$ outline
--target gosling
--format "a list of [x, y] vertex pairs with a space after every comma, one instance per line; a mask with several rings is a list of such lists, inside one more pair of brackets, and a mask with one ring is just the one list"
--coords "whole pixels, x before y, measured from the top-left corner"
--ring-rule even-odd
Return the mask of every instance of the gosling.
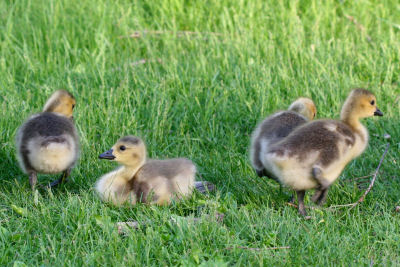
[[79, 138], [73, 120], [73, 110], [76, 104], [76, 101], [72, 94], [64, 90], [58, 90], [53, 93], [44, 106], [43, 112], [33, 115], [26, 121], [22, 125], [18, 130], [16, 137], [16, 143], [17, 157], [21, 168], [25, 173], [29, 175], [29, 180], [32, 190], [34, 190], [37, 182], [37, 173], [47, 174], [62, 173], [61, 177], [49, 185], [52, 187], [66, 181], [78, 157], [79, 151]]
[[275, 176], [267, 171], [264, 166], [262, 160], [271, 145], [275, 144], [290, 134], [293, 130], [309, 121], [314, 119], [317, 111], [314, 103], [311, 99], [302, 97], [298, 99], [290, 105], [288, 111], [280, 111], [266, 118], [257, 126], [252, 135], [250, 151], [250, 157], [251, 163], [257, 174], [260, 177], [266, 176], [275, 180], [279, 180]]
[[288, 136], [280, 142], [272, 146], [263, 159], [264, 165], [268, 171], [278, 178], [281, 183], [296, 191], [298, 202], [298, 210], [301, 215], [306, 216], [306, 212], [304, 202], [305, 191], [311, 189], [317, 189], [312, 199], [317, 204], [321, 205], [325, 202], [328, 190], [330, 186], [338, 177], [347, 164], [352, 160], [360, 155], [367, 147], [369, 138], [367, 129], [360, 123], [360, 119], [374, 116], [383, 116], [383, 113], [376, 107], [376, 98], [370, 91], [363, 89], [354, 89], [347, 98], [342, 108], [340, 120], [319, 120], [303, 125], [296, 129]]
[[116, 161], [122, 165], [122, 166], [107, 174], [101, 177], [96, 184], [95, 188], [102, 200], [106, 202], [110, 202], [117, 206], [126, 203], [134, 205], [138, 202], [165, 205], [170, 203], [174, 197], [181, 198], [191, 195], [195, 182], [196, 166], [189, 160], [184, 158], [180, 158], [165, 160], [150, 160], [146, 159], [146, 147], [144, 143], [140, 138], [133, 136], [125, 136], [119, 140], [111, 149], [101, 154], [98, 158]]

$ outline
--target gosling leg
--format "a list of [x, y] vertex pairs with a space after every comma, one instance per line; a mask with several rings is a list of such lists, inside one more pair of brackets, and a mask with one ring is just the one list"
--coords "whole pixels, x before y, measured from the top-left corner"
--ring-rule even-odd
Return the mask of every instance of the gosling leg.
[[321, 187], [318, 187], [315, 192], [311, 199], [314, 203], [317, 203], [318, 199], [319, 199], [323, 192], [323, 188], [322, 190]]
[[323, 178], [322, 170], [318, 167], [314, 167], [312, 170], [312, 174], [314, 178], [315, 179], [316, 179], [320, 186], [320, 187], [322, 190], [328, 188], [330, 186], [330, 182], [324, 177]]
[[32, 171], [32, 172], [29, 173], [29, 180], [31, 187], [32, 190], [34, 190], [37, 182], [37, 173]]
[[322, 170], [318, 167], [314, 167], [312, 170], [313, 177], [318, 181], [319, 185], [319, 187], [312, 197], [312, 201], [318, 204], [319, 205], [323, 205], [323, 203], [325, 203], [327, 195], [328, 190], [330, 186], [330, 184], [328, 180], [324, 178], [322, 174]]
[[320, 195], [316, 201], [317, 205], [318, 205], [322, 206], [326, 201], [328, 190], [328, 188], [322, 190], [321, 191]]
[[59, 179], [56, 180], [51, 183], [49, 187], [55, 187], [62, 183], [64, 183], [68, 181], [68, 178], [71, 172], [71, 168], [69, 168], [63, 172]]
[[294, 204], [295, 200], [295, 197], [293, 193], [289, 198], [288, 201], [289, 203]]
[[258, 170], [257, 168], [256, 172], [257, 174], [261, 179], [261, 177], [268, 176], [268, 175], [265, 169]]
[[307, 215], [304, 203], [305, 190], [299, 190], [301, 191], [296, 191], [297, 195], [298, 205], [298, 210], [301, 215], [305, 217], [307, 216]]

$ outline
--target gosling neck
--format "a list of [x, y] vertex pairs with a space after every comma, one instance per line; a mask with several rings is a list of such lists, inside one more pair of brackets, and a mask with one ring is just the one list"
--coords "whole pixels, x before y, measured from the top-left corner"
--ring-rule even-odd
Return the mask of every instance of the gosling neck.
[[128, 181], [132, 179], [143, 165], [144, 165], [145, 161], [145, 159], [138, 164], [132, 165], [122, 165], [122, 167], [119, 171], [121, 176], [122, 177], [126, 180]]
[[358, 129], [363, 126], [362, 125], [360, 122], [359, 118], [350, 113], [346, 113], [348, 114], [342, 114], [341, 119], [341, 121], [348, 125], [352, 128], [354, 129]]
[[342, 108], [341, 113], [341, 121], [349, 126], [354, 130], [358, 132], [362, 130], [364, 128], [360, 121], [360, 117], [358, 112], [354, 109], [354, 105], [355, 105], [354, 101], [352, 98], [348, 98], [345, 102]]
[[341, 120], [341, 121], [349, 126], [354, 132], [356, 134], [362, 139], [360, 140], [367, 141], [368, 139], [368, 132], [366, 128], [362, 125], [360, 121], [360, 117], [355, 115], [356, 114], [348, 113], [342, 113]]

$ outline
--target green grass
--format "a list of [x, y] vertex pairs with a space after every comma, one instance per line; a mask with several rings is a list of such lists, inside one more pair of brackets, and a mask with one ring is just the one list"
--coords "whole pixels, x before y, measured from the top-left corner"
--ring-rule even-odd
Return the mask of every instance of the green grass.
[[[0, 3], [0, 265], [89, 266], [201, 265], [209, 266], [240, 265], [245, 266], [298, 265], [400, 265], [400, 216], [393, 210], [399, 203], [399, 126], [400, 64], [400, 6], [398, 1], [226, 1], [108, 1], [70, 0], [58, 1], [28, 0], [8, 1]], [[278, 109], [284, 109], [299, 96], [311, 97], [317, 105], [319, 118], [338, 118], [341, 106], [350, 89], [356, 87], [365, 87], [376, 93], [378, 106], [386, 115], [381, 118], [373, 118], [363, 121], [371, 132], [370, 145], [363, 155], [349, 164], [330, 192], [326, 206], [352, 203], [363, 193], [350, 178], [370, 174], [375, 170], [387, 141], [381, 137], [386, 133], [391, 134], [390, 147], [375, 186], [364, 202], [353, 210], [309, 210], [312, 220], [303, 220], [295, 209], [285, 204], [290, 191], [285, 189], [280, 193], [277, 183], [256, 177], [248, 161], [249, 136], [259, 120]], [[189, 200], [166, 207], [139, 205], [135, 207], [113, 207], [100, 202], [92, 188], [99, 176], [115, 167], [112, 163], [98, 160], [97, 156], [109, 148], [120, 137], [128, 133], [145, 138], [150, 157], [163, 158], [182, 156], [192, 159], [198, 167], [201, 178], [216, 183], [218, 192], [207, 197], [196, 194]], [[53, 192], [40, 191], [38, 196], [31, 192], [27, 176], [19, 169], [15, 155], [14, 139], [17, 128], [30, 114], [40, 111], [48, 96], [58, 88], [65, 88], [77, 96], [76, 121], [81, 139], [82, 153], [69, 184]], [[149, 223], [125, 237], [118, 235], [113, 223], [130, 219]], [[177, 216], [194, 216], [204, 218], [199, 224], [172, 224], [169, 219]], [[163, 34], [147, 34], [139, 38], [124, 38], [134, 31], [163, 31]], [[222, 211], [226, 216], [222, 225], [206, 216]], [[178, 30], [204, 33], [196, 36], [177, 36]], [[268, 250], [264, 248], [290, 245], [290, 249]], [[260, 251], [232, 248], [237, 246], [261, 248]], [[44, 183], [55, 177], [41, 175], [39, 181]], [[12, 205], [26, 209], [18, 214]], [[143, 59], [149, 60], [144, 64], [134, 64]], [[305, 204], [312, 205], [308, 196]], [[354, 17], [356, 24], [348, 16]]]

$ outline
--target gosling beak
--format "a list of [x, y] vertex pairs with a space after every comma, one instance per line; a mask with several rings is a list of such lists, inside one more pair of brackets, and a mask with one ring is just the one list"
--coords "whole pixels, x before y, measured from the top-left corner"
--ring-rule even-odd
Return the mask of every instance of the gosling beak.
[[383, 112], [379, 109], [377, 107], [375, 113], [374, 111], [374, 116], [383, 116]]
[[111, 160], [115, 159], [115, 156], [111, 153], [113, 153], [113, 149], [111, 149], [99, 155], [99, 159], [104, 159]]

